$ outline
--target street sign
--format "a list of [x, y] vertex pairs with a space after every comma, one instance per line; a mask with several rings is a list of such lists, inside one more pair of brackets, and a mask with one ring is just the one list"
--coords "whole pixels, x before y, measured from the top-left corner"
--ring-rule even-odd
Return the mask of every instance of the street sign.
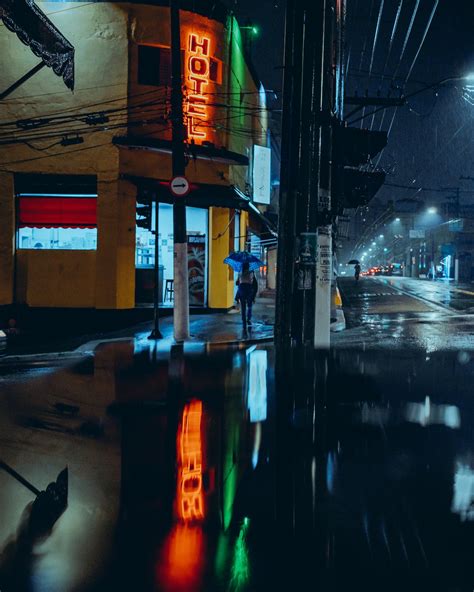
[[190, 190], [189, 182], [186, 178], [181, 176], [177, 176], [172, 179], [170, 184], [170, 188], [173, 195], [180, 197], [184, 196], [188, 194]]

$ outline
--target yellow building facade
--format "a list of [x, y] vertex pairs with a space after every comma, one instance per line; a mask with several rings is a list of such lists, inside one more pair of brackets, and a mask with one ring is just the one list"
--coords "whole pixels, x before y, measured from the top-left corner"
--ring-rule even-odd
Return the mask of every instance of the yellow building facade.
[[[172, 198], [168, 184], [171, 178], [170, 81], [170, 26], [167, 2], [37, 2], [41, 9], [75, 48], [75, 88], [72, 94], [49, 68], [44, 68], [0, 104], [0, 305], [20, 304], [49, 308], [128, 309], [149, 301], [150, 289], [146, 285], [153, 266], [154, 240], [159, 240], [162, 302], [172, 305], [172, 294], [164, 292], [172, 283]], [[190, 252], [197, 262], [196, 292], [195, 305], [224, 310], [233, 304], [235, 278], [223, 261], [230, 250], [246, 248], [250, 228], [262, 229], [262, 216], [252, 201], [251, 165], [253, 145], [265, 146], [267, 129], [263, 91], [246, 60], [241, 33], [235, 18], [214, 3], [189, 3], [189, 9], [183, 1], [181, 13], [181, 36], [185, 122], [187, 132], [186, 173], [192, 191], [185, 197], [189, 212]], [[39, 61], [6, 27], [0, 27], [0, 48], [3, 55], [0, 86], [6, 88]], [[156, 234], [136, 226], [137, 202], [144, 193], [159, 200], [160, 225]]]

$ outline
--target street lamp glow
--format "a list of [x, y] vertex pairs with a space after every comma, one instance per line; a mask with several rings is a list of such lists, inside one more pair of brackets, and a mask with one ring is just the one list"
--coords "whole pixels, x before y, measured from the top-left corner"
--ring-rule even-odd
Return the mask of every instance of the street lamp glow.
[[400, 218], [398, 217], [396, 218], [395, 218], [394, 222], [400, 222]]
[[383, 250], [385, 251], [383, 252], [387, 252], [388, 250], [389, 249], [385, 247]]
[[372, 245], [375, 246], [376, 244], [375, 240], [374, 242], [373, 240]]
[[379, 236], [380, 239], [383, 239], [384, 237], [383, 233], [382, 235], [381, 233]]
[[430, 214], [436, 214], [437, 212], [437, 208], [435, 207], [430, 207], [429, 209], [428, 207], [427, 213]]
[[474, 81], [474, 72], [471, 72], [471, 73], [465, 76], [465, 80], [470, 81]]
[[369, 252], [373, 251], [372, 250], [372, 248], [369, 248]]

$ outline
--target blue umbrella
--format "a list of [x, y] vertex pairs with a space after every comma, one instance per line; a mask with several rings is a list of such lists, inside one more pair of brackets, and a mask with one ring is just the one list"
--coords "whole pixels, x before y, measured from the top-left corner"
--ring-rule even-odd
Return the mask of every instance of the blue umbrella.
[[224, 263], [230, 265], [235, 272], [241, 272], [244, 263], [249, 263], [249, 271], [253, 271], [265, 265], [263, 262], [254, 255], [246, 251], [239, 251], [230, 254], [229, 256], [224, 259]]

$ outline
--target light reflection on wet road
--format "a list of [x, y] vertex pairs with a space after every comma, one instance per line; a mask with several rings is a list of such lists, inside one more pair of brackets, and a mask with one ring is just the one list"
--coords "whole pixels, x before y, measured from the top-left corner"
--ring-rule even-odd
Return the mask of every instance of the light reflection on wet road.
[[464, 294], [459, 298], [457, 288], [441, 283], [394, 277], [396, 278], [364, 278], [358, 283], [351, 279], [344, 279], [339, 282], [345, 306], [344, 310], [348, 326], [348, 331], [333, 336], [333, 344], [338, 347], [364, 347], [382, 349], [405, 348], [417, 348], [429, 351], [451, 350], [462, 351], [473, 349], [474, 343], [474, 314], [470, 314], [469, 310], [474, 307], [474, 289], [471, 296]]
[[[417, 589], [471, 590], [474, 582], [471, 557], [474, 540], [474, 447], [472, 427], [474, 418], [474, 359], [467, 344], [469, 320], [434, 309], [395, 290], [383, 298], [375, 290], [391, 290], [377, 281], [360, 286], [360, 296], [343, 287], [352, 325], [327, 359], [306, 351], [276, 352], [270, 347], [213, 350], [203, 344], [174, 348], [170, 353], [154, 350], [148, 343], [120, 342], [98, 349], [94, 358], [70, 368], [5, 374], [0, 379], [0, 456], [42, 489], [67, 464], [70, 470], [69, 505], [45, 537], [35, 538], [26, 525], [33, 495], [8, 475], [0, 472], [0, 591], [5, 592], [52, 592], [122, 590], [173, 592], [302, 589], [340, 590], [350, 588], [401, 589], [386, 573], [423, 578]], [[458, 331], [467, 346], [459, 351], [455, 347]], [[390, 314], [376, 309], [387, 305], [383, 299], [392, 299]]]

